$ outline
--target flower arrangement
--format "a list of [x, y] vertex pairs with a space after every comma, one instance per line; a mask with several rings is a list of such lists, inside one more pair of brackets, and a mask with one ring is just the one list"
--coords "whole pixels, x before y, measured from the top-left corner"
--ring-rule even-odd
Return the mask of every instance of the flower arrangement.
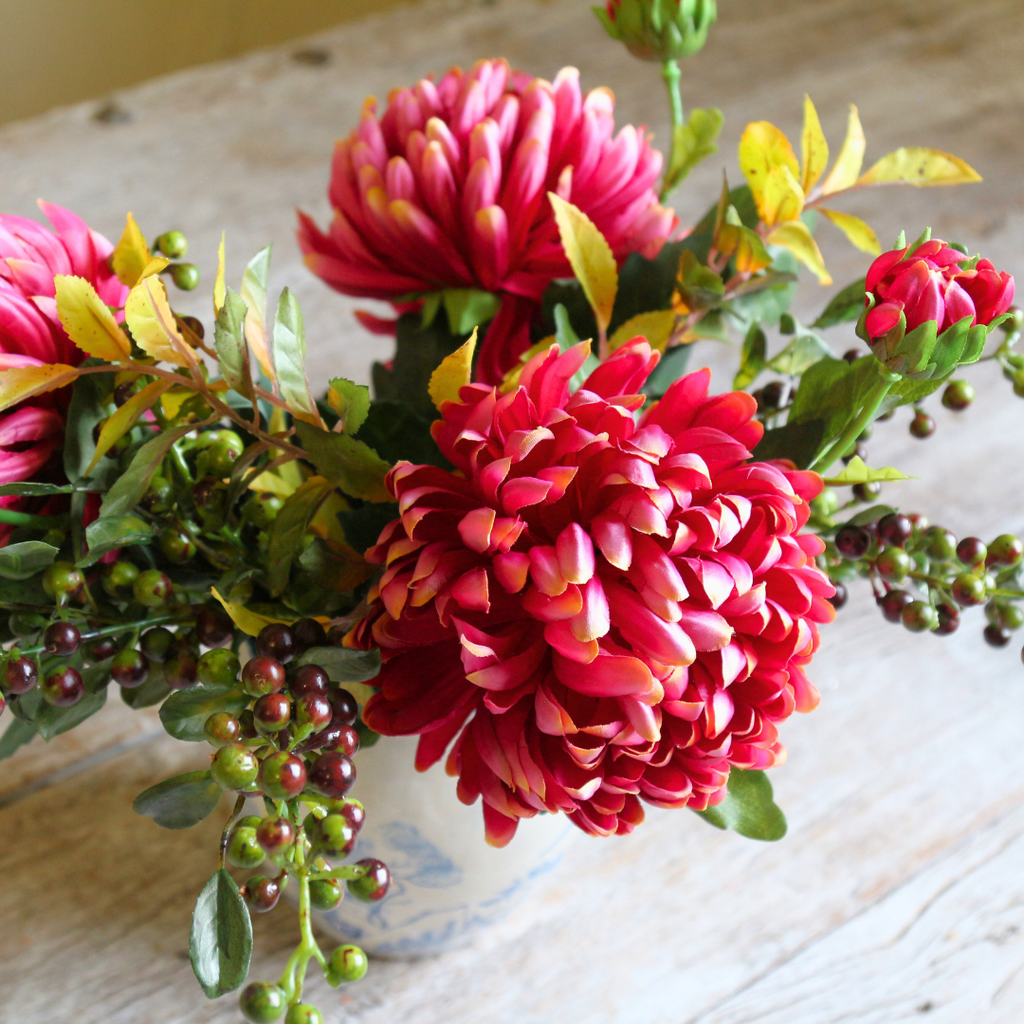
[[[867, 578], [884, 618], [915, 632], [953, 633], [967, 607], [985, 605], [985, 641], [1003, 647], [1024, 623], [1023, 544], [1017, 537], [964, 538], [875, 499], [900, 470], [869, 465], [863, 442], [906, 404], [918, 438], [937, 429], [924, 403], [935, 392], [954, 414], [974, 397], [961, 367], [991, 359], [1024, 395], [1024, 363], [1012, 276], [926, 231], [883, 252], [872, 227], [833, 205], [860, 187], [955, 185], [981, 180], [966, 162], [938, 150], [902, 147], [863, 171], [865, 139], [855, 107], [835, 161], [808, 97], [799, 156], [781, 130], [764, 120], [746, 126], [737, 155], [744, 185], [728, 184], [699, 223], [685, 227], [666, 203], [693, 167], [716, 152], [722, 113], [681, 108], [679, 60], [702, 48], [715, 18], [714, 0], [612, 0], [597, 12], [612, 38], [662, 67], [674, 128], [666, 159], [640, 126], [615, 127], [613, 96], [600, 87], [584, 94], [574, 68], [546, 82], [492, 59], [393, 91], [380, 118], [372, 101], [335, 153], [329, 190], [335, 218], [325, 231], [301, 214], [297, 238], [311, 270], [341, 293], [392, 303], [394, 318], [359, 313], [367, 329], [395, 336], [394, 358], [373, 368], [372, 389], [342, 378], [310, 388], [302, 311], [287, 288], [269, 315], [270, 249], [255, 254], [232, 290], [222, 241], [209, 323], [175, 313], [165, 281], [189, 291], [199, 284], [181, 232], [163, 232], [149, 245], [130, 214], [115, 246], [67, 210], [40, 204], [52, 226], [0, 215], [0, 604], [8, 614], [0, 672], [1, 758], [72, 729], [102, 708], [112, 688], [132, 708], [156, 707], [170, 736], [212, 746], [207, 764], [140, 793], [134, 807], [165, 828], [190, 828], [232, 797], [215, 871], [196, 902], [190, 955], [207, 997], [238, 991], [247, 1020], [315, 1024], [323, 1019], [302, 993], [313, 960], [333, 985], [360, 980], [368, 958], [351, 943], [325, 953], [313, 931], [313, 911], [386, 898], [392, 875], [379, 859], [359, 856], [358, 749], [388, 736], [418, 736], [416, 769], [445, 760], [458, 800], [481, 804], [485, 840], [502, 847], [538, 813], [561, 814], [590, 836], [626, 835], [643, 822], [644, 805], [690, 808], [712, 824], [760, 840], [780, 839], [787, 828], [765, 772], [785, 758], [781, 723], [820, 700], [806, 671], [853, 578]], [[832, 285], [814, 234], [823, 217], [874, 260], [806, 326], [789, 311], [801, 269]], [[277, 982], [248, 982], [253, 912], [269, 912], [289, 887], [297, 898], [302, 938]], [[728, 391], [689, 364], [703, 343], [742, 342]], [[861, 343], [837, 356], [822, 331], [852, 326]]]

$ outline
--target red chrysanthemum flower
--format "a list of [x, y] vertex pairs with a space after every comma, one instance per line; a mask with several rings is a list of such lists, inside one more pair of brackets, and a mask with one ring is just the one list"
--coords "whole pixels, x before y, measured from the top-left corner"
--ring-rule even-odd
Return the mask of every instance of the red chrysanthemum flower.
[[[0, 213], [0, 369], [56, 363], [78, 365], [85, 356], [68, 338], [57, 318], [54, 277], [59, 274], [77, 275], [90, 281], [105, 304], [122, 306], [127, 292], [107, 263], [114, 246], [68, 210], [40, 201], [39, 206], [53, 225], [54, 231], [30, 219]], [[0, 416], [0, 483], [29, 481], [51, 466], [59, 474], [52, 457], [62, 447], [68, 388], [31, 399]], [[18, 509], [25, 505], [25, 499], [0, 496], [0, 507]], [[12, 527], [0, 523], [0, 545], [7, 543]]]
[[564, 68], [552, 83], [511, 70], [504, 60], [481, 61], [467, 74], [453, 68], [437, 83], [425, 78], [414, 87], [392, 91], [385, 114], [377, 120], [374, 100], [367, 101], [358, 128], [335, 148], [329, 196], [336, 215], [327, 235], [300, 213], [299, 241], [309, 267], [332, 287], [345, 294], [400, 302], [413, 293], [449, 288], [479, 288], [497, 294], [502, 300], [480, 352], [479, 378], [496, 384], [530, 344], [529, 328], [543, 292], [553, 278], [573, 276], [563, 252], [547, 194], [551, 190], [580, 208], [596, 223], [620, 262], [633, 250], [654, 257], [678, 223], [673, 212], [659, 204], [653, 186], [662, 168], [662, 155], [651, 147], [642, 127], [625, 126], [615, 135], [612, 92], [601, 88], [582, 95], [576, 68]]
[[767, 768], [785, 757], [776, 726], [794, 711], [815, 708], [819, 696], [802, 671], [819, 644], [815, 623], [831, 621], [833, 586], [812, 561], [824, 548], [817, 536], [800, 533], [822, 480], [785, 462], [749, 462], [750, 451], [762, 434], [752, 397], [740, 392], [708, 397], [709, 370], [680, 378], [636, 425], [633, 413], [645, 400], [636, 393], [659, 359], [640, 337], [603, 363], [571, 397], [567, 383], [586, 358], [588, 346], [544, 352], [528, 362], [516, 391], [506, 395], [478, 383], [461, 388], [459, 402], [445, 402], [433, 435], [458, 472], [400, 462], [387, 478], [401, 510], [366, 558], [387, 567], [370, 596], [370, 608], [346, 640], [351, 646], [382, 649], [383, 666], [363, 715], [372, 728], [388, 735], [421, 734], [416, 767], [426, 769], [455, 741], [447, 763], [465, 803], [482, 796], [487, 838], [498, 846], [510, 841], [520, 817], [560, 810], [591, 834], [627, 833], [644, 818], [641, 803], [702, 809], [723, 800], [730, 767]]

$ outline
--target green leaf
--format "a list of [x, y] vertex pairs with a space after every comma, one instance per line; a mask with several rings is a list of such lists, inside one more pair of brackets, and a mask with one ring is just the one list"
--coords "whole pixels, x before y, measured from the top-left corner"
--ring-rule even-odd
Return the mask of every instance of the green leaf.
[[17, 697], [8, 697], [8, 707], [12, 715], [22, 721], [34, 723], [43, 703], [42, 695], [38, 688], [35, 688]]
[[124, 703], [131, 708], [137, 710], [158, 704], [174, 691], [165, 681], [162, 666], [151, 662], [147, 681], [138, 687], [126, 689], [120, 687], [121, 697]]
[[674, 144], [672, 148], [672, 160], [666, 173], [666, 187], [672, 188], [686, 178], [692, 169], [703, 160], [717, 152], [718, 148], [716, 143], [724, 122], [724, 116], [718, 108], [696, 109], [691, 110], [685, 125], [677, 126], [674, 131]]
[[[788, 311], [796, 295], [798, 262], [788, 250], [770, 245], [769, 250], [772, 260], [772, 267], [763, 275], [759, 275], [748, 282], [751, 287], [722, 306], [746, 328], [755, 319], [765, 328], [777, 325], [782, 315]], [[760, 281], [762, 277], [768, 282]]]
[[76, 489], [74, 485], [60, 485], [30, 481], [0, 484], [0, 496], [48, 496], [72, 493]]
[[303, 318], [298, 302], [291, 290], [286, 287], [279, 298], [273, 332], [273, 352], [274, 368], [281, 395], [291, 411], [299, 418], [313, 424], [320, 424], [320, 417], [310, 393], [305, 371], [306, 347]]
[[811, 326], [818, 329], [824, 329], [842, 323], [856, 321], [864, 310], [865, 290], [865, 279], [861, 278], [844, 288], [832, 298], [822, 313]]
[[370, 405], [367, 417], [355, 438], [371, 447], [385, 462], [391, 464], [405, 458], [416, 464], [428, 464], [450, 469], [450, 464], [441, 453], [430, 432], [430, 421], [419, 415], [407, 406], [394, 402], [374, 400]]
[[329, 432], [300, 421], [295, 424], [298, 439], [318, 473], [349, 496], [376, 502], [391, 501], [392, 497], [385, 486], [384, 479], [391, 466], [366, 444], [347, 435]]
[[823, 421], [817, 419], [799, 423], [788, 423], [783, 426], [767, 430], [753, 452], [754, 460], [765, 461], [775, 459], [790, 459], [799, 468], [806, 468], [810, 466], [822, 446]]
[[25, 580], [50, 565], [56, 557], [59, 548], [37, 540], [31, 540], [8, 545], [0, 549], [0, 577], [13, 580]]
[[787, 826], [784, 814], [773, 801], [772, 785], [763, 771], [734, 768], [730, 772], [726, 800], [698, 814], [719, 829], [731, 829], [748, 838], [764, 841], [777, 841], [786, 834]]
[[427, 327], [422, 326], [418, 314], [405, 314], [398, 319], [395, 354], [390, 369], [377, 362], [373, 365], [372, 380], [375, 397], [379, 400], [387, 400], [404, 404], [429, 420], [436, 418], [436, 412], [428, 392], [428, 383], [433, 372], [446, 356], [460, 347], [466, 338], [453, 335], [440, 317]]
[[498, 296], [492, 293], [478, 289], [454, 289], [448, 288], [441, 293], [451, 332], [458, 335], [469, 334], [474, 328], [482, 325], [493, 318], [497, 312], [500, 302]]
[[398, 506], [394, 503], [367, 503], [358, 509], [339, 512], [337, 516], [348, 543], [357, 551], [364, 552], [376, 543], [384, 527], [398, 517]]
[[832, 358], [831, 350], [822, 338], [816, 334], [804, 331], [800, 333], [779, 353], [768, 363], [768, 367], [778, 373], [796, 377], [801, 375], [814, 364], [822, 359]]
[[859, 512], [850, 519], [843, 525], [864, 526], [876, 522], [885, 516], [894, 513], [895, 509], [886, 505], [875, 505], [863, 510]]
[[838, 475], [825, 479], [825, 484], [829, 486], [837, 486], [876, 482], [884, 482], [911, 479], [907, 475], [892, 467], [885, 467], [874, 469], [867, 466], [860, 457], [855, 455]]
[[218, 315], [214, 330], [214, 338], [220, 372], [223, 378], [233, 390], [250, 399], [253, 393], [249, 350], [244, 335], [244, 323], [248, 307], [238, 294], [231, 289], [227, 289], [225, 301]]
[[316, 647], [308, 650], [296, 660], [296, 665], [314, 664], [322, 668], [334, 683], [360, 683], [369, 681], [379, 675], [381, 663], [381, 651], [376, 648], [367, 651], [363, 651], [334, 647]]
[[85, 537], [89, 549], [87, 554], [77, 561], [79, 567], [91, 566], [110, 551], [146, 542], [152, 538], [153, 530], [149, 524], [134, 516], [102, 516], [94, 521], [86, 528]]
[[125, 473], [119, 477], [104, 497], [100, 511], [100, 516], [123, 516], [128, 514], [138, 503], [146, 492], [163, 459], [176, 441], [194, 428], [190, 424], [185, 424], [174, 428], [163, 431], [143, 445], [137, 452]]
[[677, 288], [682, 299], [691, 310], [702, 310], [714, 308], [720, 303], [724, 292], [724, 283], [720, 275], [702, 264], [692, 252], [685, 250], [681, 253], [677, 282]]
[[357, 384], [345, 378], [334, 378], [329, 383], [328, 404], [338, 415], [342, 423], [344, 433], [354, 435], [361, 429], [369, 413], [371, 404], [369, 390], [366, 386]]
[[247, 343], [267, 377], [272, 379], [274, 372], [270, 350], [266, 335], [266, 297], [272, 246], [268, 245], [257, 253], [249, 262], [243, 275], [240, 287], [240, 297], [247, 308], [244, 325], [244, 332]]
[[[267, 568], [269, 589], [272, 596], [279, 596], [288, 586], [292, 564], [304, 546], [305, 536], [311, 519], [335, 486], [322, 477], [311, 477], [288, 497], [271, 525], [268, 542]], [[342, 438], [346, 436], [333, 434], [328, 436]]]
[[[111, 383], [107, 375], [98, 373], [81, 376], [74, 382], [71, 399], [65, 423], [63, 457], [65, 474], [70, 483], [75, 484], [82, 480], [96, 450], [93, 432], [97, 424], [108, 415], [111, 396]], [[102, 460], [89, 478], [99, 489], [108, 486], [120, 475], [117, 460]], [[82, 366], [102, 365], [102, 359], [87, 359]]]
[[761, 372], [765, 364], [767, 341], [765, 334], [756, 320], [750, 327], [746, 335], [741, 351], [740, 366], [733, 380], [733, 390], [741, 390], [748, 386]]
[[192, 967], [206, 996], [213, 999], [239, 988], [248, 977], [253, 943], [252, 927], [249, 912], [236, 884], [227, 871], [222, 868], [211, 877], [199, 896], [193, 914], [189, 950]]
[[150, 817], [161, 827], [176, 830], [190, 828], [210, 815], [219, 803], [223, 791], [213, 780], [210, 771], [194, 771], [164, 781], [146, 790], [135, 799], [132, 807], [136, 813]]
[[76, 727], [87, 719], [101, 710], [105, 704], [107, 696], [107, 688], [103, 687], [85, 695], [75, 704], [69, 707], [61, 708], [45, 703], [41, 705], [35, 720], [35, 725], [41, 737], [47, 741]]
[[173, 693], [164, 701], [159, 713], [161, 721], [168, 734], [182, 741], [199, 742], [205, 739], [204, 726], [208, 718], [215, 713], [226, 712], [237, 716], [249, 705], [251, 698], [236, 688], [197, 685]]
[[35, 723], [27, 722], [17, 718], [13, 718], [0, 739], [0, 760], [10, 757], [21, 747], [30, 743], [37, 734]]

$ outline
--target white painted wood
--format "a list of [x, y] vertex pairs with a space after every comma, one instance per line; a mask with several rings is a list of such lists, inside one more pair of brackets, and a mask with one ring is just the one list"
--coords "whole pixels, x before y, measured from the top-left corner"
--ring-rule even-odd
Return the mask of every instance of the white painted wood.
[[[657, 813], [629, 840], [579, 841], [528, 902], [471, 948], [428, 963], [375, 963], [368, 979], [339, 996], [317, 981], [311, 991], [333, 1024], [553, 1024], [576, 1019], [612, 1024], [827, 1024], [927, 1020], [1007, 1024], [1024, 1019], [1021, 883], [1021, 800], [1024, 795], [1024, 677], [1016, 651], [985, 648], [976, 614], [954, 638], [912, 637], [881, 620], [861, 590], [826, 635], [812, 674], [823, 691], [822, 708], [785, 726], [790, 761], [771, 775], [791, 828], [785, 841], [767, 847], [713, 830], [688, 813]], [[551, 75], [565, 62], [579, 65], [586, 85], [612, 84], [622, 118], [645, 118], [665, 136], [657, 69], [635, 65], [601, 37], [580, 0], [450, 1], [381, 16], [320, 38], [337, 59], [325, 68], [296, 67], [283, 49], [157, 81], [122, 95], [131, 123], [101, 126], [78, 107], [0, 130], [0, 208], [30, 215], [36, 194], [70, 206], [112, 235], [130, 207], [148, 232], [182, 227], [209, 282], [219, 231], [226, 229], [233, 273], [266, 240], [276, 242], [274, 284], [294, 287], [306, 311], [316, 385], [337, 372], [362, 380], [388, 346], [354, 328], [350, 302], [329, 292], [303, 270], [290, 237], [293, 204], [324, 217], [323, 192], [331, 139], [354, 123], [362, 97], [454, 63], [502, 53], [530, 70]], [[723, 165], [736, 182], [735, 145], [745, 121], [766, 116], [797, 137], [803, 91], [811, 92], [836, 150], [850, 100], [860, 105], [871, 161], [899, 144], [930, 144], [959, 154], [985, 174], [985, 184], [962, 189], [864, 192], [842, 207], [869, 219], [883, 239], [929, 222], [1024, 277], [1021, 108], [1024, 25], [1017, 0], [921, 3], [910, 0], [727, 0], [708, 49], [688, 66], [683, 80], [688, 105], [721, 105], [728, 120], [721, 154], [692, 175], [676, 201], [685, 219], [698, 217], [716, 194]], [[131, 813], [133, 795], [159, 779], [203, 764], [206, 750], [162, 739], [123, 751], [124, 723], [110, 718], [104, 737], [116, 755], [39, 790], [30, 785], [99, 748], [74, 749], [72, 736], [28, 750], [20, 768], [0, 766], [8, 803], [0, 817], [0, 1024], [198, 1024], [238, 1020], [232, 999], [206, 1004], [184, 959], [191, 903], [215, 863], [216, 823], [172, 835]], [[889, 487], [886, 495], [962, 533], [1024, 529], [1020, 438], [1024, 409], [991, 365], [970, 372], [979, 400], [959, 417], [936, 407], [939, 432], [926, 444], [908, 437], [904, 411], [869, 444], [872, 463], [897, 465], [920, 479]], [[257, 977], [277, 974], [296, 931], [289, 910], [257, 919]], [[824, 226], [823, 248], [838, 285], [862, 274], [866, 260]], [[734, 353], [707, 343], [699, 356], [726, 372]], [[813, 283], [800, 296], [805, 318], [824, 301]], [[206, 297], [193, 296], [187, 310], [206, 315]], [[835, 331], [837, 352], [853, 338]]]

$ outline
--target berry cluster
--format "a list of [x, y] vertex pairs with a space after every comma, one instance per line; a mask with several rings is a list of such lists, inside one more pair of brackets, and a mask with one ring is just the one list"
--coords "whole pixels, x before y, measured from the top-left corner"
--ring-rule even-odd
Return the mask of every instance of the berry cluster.
[[987, 545], [975, 536], [959, 540], [946, 528], [930, 525], [924, 516], [903, 514], [881, 507], [870, 509], [835, 529], [822, 557], [837, 589], [832, 602], [838, 608], [847, 603], [846, 581], [855, 574], [868, 577], [885, 620], [901, 624], [910, 631], [949, 635], [960, 626], [961, 609], [984, 604], [988, 623], [984, 630], [985, 641], [998, 648], [1009, 644], [1013, 631], [1024, 625], [1024, 588], [1021, 584], [1024, 543], [1014, 535], [1002, 534]]
[[[273, 910], [288, 883], [298, 886], [302, 939], [278, 982], [252, 982], [242, 992], [239, 1005], [247, 1019], [258, 1024], [277, 1020], [287, 1009], [286, 1024], [320, 1024], [322, 1017], [316, 1008], [302, 1002], [303, 981], [310, 959], [318, 961], [330, 985], [359, 980], [368, 968], [365, 954], [357, 947], [345, 944], [326, 957], [311, 933], [309, 910], [332, 910], [342, 901], [345, 883], [349, 894], [368, 903], [384, 899], [390, 886], [390, 872], [381, 861], [368, 857], [348, 866], [335, 863], [351, 855], [366, 815], [361, 804], [347, 796], [357, 776], [351, 758], [359, 748], [358, 705], [351, 692], [333, 685], [325, 669], [298, 656], [329, 643], [322, 625], [306, 618], [291, 626], [272, 624], [263, 628], [255, 640], [256, 655], [243, 664], [227, 649], [212, 649], [198, 658], [198, 679], [203, 685], [250, 700], [241, 712], [216, 711], [205, 721], [204, 734], [215, 750], [211, 764], [212, 779], [223, 789], [238, 794], [235, 813], [224, 834], [221, 853], [235, 868], [265, 871], [249, 878], [239, 890], [252, 911], [262, 913]], [[243, 814], [247, 800], [262, 796], [264, 815]]]

